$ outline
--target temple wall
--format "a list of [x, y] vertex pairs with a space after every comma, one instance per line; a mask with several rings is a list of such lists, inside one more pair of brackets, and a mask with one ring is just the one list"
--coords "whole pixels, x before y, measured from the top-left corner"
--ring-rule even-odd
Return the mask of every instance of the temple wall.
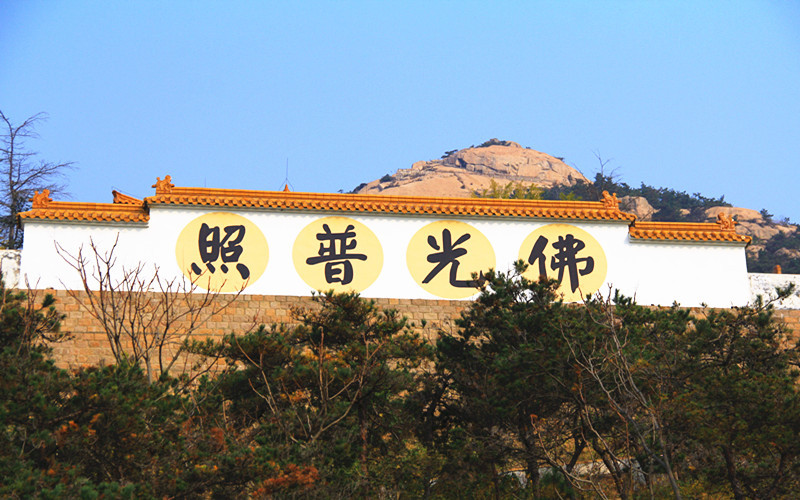
[[[607, 292], [610, 286], [646, 305], [670, 305], [675, 301], [684, 306], [730, 307], [747, 303], [750, 299], [744, 245], [721, 242], [669, 241], [637, 241], [629, 237], [627, 221], [567, 221], [570, 225], [542, 219], [480, 218], [463, 218], [473, 233], [472, 243], [482, 234], [489, 243], [489, 250], [475, 254], [493, 252], [494, 256], [474, 269], [483, 271], [490, 267], [505, 272], [512, 268], [515, 261], [530, 254], [532, 242], [525, 239], [542, 228], [560, 226], [582, 231], [595, 240], [600, 248], [594, 256], [594, 271], [604, 276], [595, 286], [580, 290], [584, 293]], [[94, 261], [92, 243], [102, 257], [114, 249], [115, 273], [143, 266], [144, 275], [157, 269], [162, 280], [184, 279], [178, 261], [182, 259], [182, 245], [176, 245], [180, 231], [206, 212], [196, 209], [152, 208], [149, 224], [69, 223], [46, 221], [26, 222], [26, 241], [22, 256], [21, 273], [36, 288], [75, 289], [83, 288], [79, 276], [64, 257], [82, 252], [90, 272]], [[375, 278], [354, 290], [369, 298], [440, 299], [469, 299], [469, 294], [432, 293], [415, 281], [414, 270], [425, 275], [433, 266], [422, 254], [413, 258], [410, 243], [418, 232], [432, 223], [461, 223], [444, 217], [368, 215], [350, 215], [347, 220], [372, 228], [378, 240], [368, 262], [378, 256], [382, 259]], [[324, 219], [313, 213], [238, 212], [229, 210], [229, 218], [245, 213], [255, 229], [260, 227], [266, 239], [264, 247], [259, 250], [246, 245], [261, 260], [263, 272], [243, 284], [248, 294], [304, 296], [311, 290], [335, 287], [337, 283], [309, 284], [308, 275], [302, 276], [293, 252], [305, 226]], [[312, 240], [304, 257], [315, 256], [321, 242]], [[457, 271], [461, 279], [470, 278], [468, 263]], [[447, 268], [436, 276], [435, 281], [447, 280]], [[235, 272], [226, 275], [228, 285], [235, 284]], [[361, 239], [357, 249], [368, 253], [365, 240]], [[547, 266], [548, 277], [554, 278], [559, 274]], [[314, 271], [321, 276], [325, 265], [318, 265]], [[581, 287], [587, 277], [580, 276]], [[197, 237], [192, 240], [196, 251]], [[356, 277], [364, 273], [356, 269]]]
[[[61, 310], [67, 314], [63, 329], [74, 334], [71, 341], [55, 346], [57, 358], [68, 365], [109, 362], [106, 334], [83, 306], [89, 296], [71, 290], [115, 288], [153, 294], [166, 285], [221, 292], [220, 300], [237, 300], [193, 333], [195, 338], [245, 332], [261, 324], [292, 322], [291, 308], [311, 305], [310, 291], [356, 292], [382, 306], [395, 308], [427, 336], [452, 327], [453, 322], [477, 294], [473, 277], [490, 269], [509, 273], [520, 259], [530, 264], [524, 275], [533, 281], [543, 276], [559, 281], [558, 292], [565, 302], [581, 302], [587, 295], [619, 292], [643, 305], [728, 308], [745, 305], [753, 299], [752, 286], [762, 294], [769, 291], [773, 278], [749, 278], [745, 250], [750, 238], [735, 233], [735, 222], [723, 214], [716, 223], [635, 222], [635, 215], [620, 211], [617, 197], [604, 192], [602, 201], [502, 200], [304, 193], [176, 187], [169, 176], [157, 179], [155, 196], [140, 200], [114, 192], [114, 203], [58, 202], [43, 193], [32, 199], [32, 209], [20, 215], [26, 236], [16, 281], [39, 291], [54, 290]], [[792, 308], [782, 313], [788, 323], [795, 319]]]
[[[143, 278], [157, 268], [162, 282], [184, 279], [176, 260], [176, 231], [204, 213], [203, 209], [153, 209], [150, 224], [83, 223], [36, 221], [26, 223], [26, 245], [20, 268], [19, 252], [9, 250], [2, 255], [3, 275], [8, 284], [17, 282], [20, 275], [29, 279], [30, 287], [53, 290], [58, 300], [58, 309], [67, 315], [62, 328], [74, 336], [71, 340], [53, 345], [58, 364], [70, 367], [108, 363], [113, 360], [102, 326], [81, 306], [87, 296], [69, 291], [82, 288], [80, 276], [63, 257], [65, 251], [75, 256], [81, 248], [90, 273], [95, 256], [89, 245], [95, 244], [101, 256], [115, 246], [115, 272], [144, 265]], [[643, 305], [670, 305], [676, 301], [683, 307], [711, 306], [724, 308], [753, 302], [759, 294], [769, 300], [776, 287], [794, 283], [800, 288], [800, 275], [747, 274], [743, 246], [714, 242], [638, 241], [629, 237], [627, 222], [585, 221], [574, 223], [598, 241], [607, 260], [607, 277], [598, 291], [604, 294], [614, 287]], [[299, 276], [296, 262], [292, 258], [292, 242], [300, 240], [299, 230], [320, 217], [309, 213], [275, 213], [261, 212], [249, 215], [269, 239], [268, 264], [262, 277], [248, 286], [226, 311], [209, 319], [192, 337], [198, 339], [246, 332], [261, 324], [292, 323], [291, 308], [313, 306], [308, 292], [313, 288]], [[461, 300], [439, 298], [419, 287], [412, 279], [407, 261], [408, 242], [421, 227], [445, 218], [351, 215], [350, 219], [374, 228], [383, 246], [383, 268], [376, 282], [362, 291], [362, 296], [375, 300], [380, 307], [397, 309], [423, 334], [433, 338], [439, 330], [454, 328], [453, 322], [470, 303], [468, 296]], [[470, 218], [468, 223], [489, 238], [499, 270], [507, 270], [520, 255], [520, 241], [553, 221]], [[800, 331], [800, 294], [777, 304], [777, 316], [795, 331]]]

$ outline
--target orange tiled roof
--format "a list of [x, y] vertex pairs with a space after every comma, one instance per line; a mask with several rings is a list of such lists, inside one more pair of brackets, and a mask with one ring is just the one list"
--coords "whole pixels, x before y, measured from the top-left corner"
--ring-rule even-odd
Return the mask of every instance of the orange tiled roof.
[[115, 203], [89, 203], [53, 201], [49, 196], [49, 190], [44, 189], [42, 193], [36, 192], [32, 200], [32, 209], [18, 215], [22, 219], [67, 220], [107, 222], [139, 222], [143, 223], [149, 221], [149, 214], [143, 201], [124, 195], [119, 199], [115, 193]]
[[749, 244], [751, 240], [750, 236], [741, 235], [736, 232], [732, 224], [726, 226], [723, 222], [713, 223], [691, 223], [635, 221], [629, 228], [630, 237], [635, 240], [669, 240], [738, 242]]
[[138, 199], [115, 190], [112, 190], [113, 199], [113, 203], [118, 204], [126, 204], [139, 205], [143, 204], [143, 200]]
[[166, 179], [157, 181], [157, 191], [155, 196], [144, 198], [147, 205], [197, 205], [227, 207], [267, 208], [289, 210], [305, 210], [415, 214], [457, 215], [468, 216], [502, 216], [571, 219], [632, 221], [636, 216], [619, 210], [616, 204], [612, 206], [604, 202], [487, 199], [467, 198], [445, 198], [317, 193], [304, 193], [284, 191], [265, 191], [180, 187], [175, 187]]
[[616, 220], [629, 222], [629, 236], [635, 240], [718, 241], [750, 244], [750, 236], [737, 234], [735, 230], [736, 221], [721, 213], [716, 223], [681, 223], [636, 221], [633, 214], [620, 211], [618, 207], [619, 199], [613, 194], [603, 193], [603, 200], [599, 202], [420, 197], [289, 192], [288, 187], [281, 191], [266, 191], [179, 187], [173, 186], [170, 175], [162, 179], [158, 178], [155, 185], [156, 195], [142, 200], [114, 191], [114, 204], [60, 202], [51, 201], [48, 190], [34, 194], [32, 210], [19, 214], [22, 219], [39, 219], [132, 222], [148, 222], [150, 205], [198, 205], [216, 207], [262, 208], [285, 210], [309, 210], [343, 212], [362, 212], [478, 216], [495, 216], [590, 220]]
[[58, 202], [51, 202], [47, 208], [35, 208], [19, 214], [21, 219], [43, 219], [89, 221], [112, 222], [148, 222], [149, 214], [143, 205], [96, 203]]

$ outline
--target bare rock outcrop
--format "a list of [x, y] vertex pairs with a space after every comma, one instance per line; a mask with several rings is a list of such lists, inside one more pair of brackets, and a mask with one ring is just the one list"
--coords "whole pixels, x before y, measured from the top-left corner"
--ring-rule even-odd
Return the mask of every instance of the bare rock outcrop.
[[547, 188], [559, 185], [573, 185], [580, 181], [589, 182], [579, 171], [567, 165], [560, 159], [522, 146], [515, 142], [493, 139], [481, 145], [447, 153], [442, 159], [416, 162], [410, 169], [400, 169], [395, 173], [357, 187], [354, 192], [360, 194], [406, 195], [415, 196], [444, 196], [467, 197], [476, 191], [488, 188], [493, 180], [498, 183], [517, 182], [532, 183], [539, 187]]
[[763, 221], [763, 218], [759, 211], [751, 209], [736, 207], [727, 207], [720, 206], [708, 208], [705, 213], [709, 220], [716, 220], [719, 213], [723, 213], [728, 216], [733, 217], [735, 216], [740, 223], [744, 221], [757, 221], [755, 222]]
[[636, 215], [637, 220], [644, 221], [650, 221], [655, 211], [651, 204], [644, 197], [638, 196], [625, 196], [621, 198], [619, 206], [620, 210]]
[[761, 224], [749, 221], [744, 221], [737, 225], [737, 232], [764, 240], [770, 239], [781, 231], [772, 225], [766, 224]]
[[774, 253], [779, 256], [783, 257], [787, 259], [800, 259], [800, 250], [797, 249], [781, 248]]
[[765, 250], [765, 245], [756, 243], [752, 243], [746, 247], [746, 254], [751, 258], [756, 258], [762, 250]]
[[775, 236], [780, 233], [787, 234], [791, 234], [797, 230], [797, 226], [776, 224], [764, 218], [759, 211], [740, 207], [711, 207], [705, 211], [706, 218], [710, 222], [716, 221], [718, 213], [723, 213], [731, 217], [735, 217], [738, 223], [736, 227], [738, 232], [762, 240], [767, 240]]

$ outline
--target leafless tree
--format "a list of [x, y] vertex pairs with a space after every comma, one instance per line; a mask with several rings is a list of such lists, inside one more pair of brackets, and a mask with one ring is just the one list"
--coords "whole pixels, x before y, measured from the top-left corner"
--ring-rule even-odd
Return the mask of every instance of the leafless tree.
[[212, 317], [218, 315], [235, 301], [242, 292], [226, 295], [214, 290], [204, 291], [197, 286], [197, 279], [190, 281], [184, 278], [163, 279], [157, 266], [150, 272], [142, 262], [131, 268], [119, 266], [114, 255], [118, 241], [118, 237], [109, 251], [101, 251], [91, 239], [88, 252], [82, 247], [74, 254], [57, 244], [57, 252], [80, 276], [83, 290], [67, 290], [68, 294], [100, 324], [107, 337], [110, 348], [116, 361], [126, 361], [142, 365], [150, 382], [166, 374], [183, 375], [187, 384], [211, 369], [220, 357], [192, 356], [189, 351], [197, 350], [197, 341], [192, 338]]
[[37, 153], [27, 148], [26, 140], [39, 138], [35, 125], [47, 119], [46, 113], [38, 113], [26, 119], [21, 124], [15, 124], [0, 110], [3, 130], [0, 134], [0, 215], [0, 245], [13, 249], [21, 248], [23, 237], [22, 232], [17, 223], [17, 214], [28, 209], [30, 205], [30, 200], [36, 190], [49, 189], [50, 194], [64, 194], [64, 185], [58, 181], [62, 178], [66, 170], [73, 168], [73, 162], [56, 163], [36, 159]]

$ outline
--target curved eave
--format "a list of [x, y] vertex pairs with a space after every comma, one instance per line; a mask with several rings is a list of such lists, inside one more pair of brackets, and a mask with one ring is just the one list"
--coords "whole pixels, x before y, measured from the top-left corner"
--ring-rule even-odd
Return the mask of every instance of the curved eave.
[[235, 190], [173, 187], [169, 193], [160, 193], [144, 199], [148, 205], [186, 205], [287, 210], [301, 210], [409, 214], [421, 214], [471, 216], [497, 216], [588, 220], [604, 220], [633, 221], [636, 216], [614, 209], [609, 209], [601, 202], [576, 202], [529, 200], [510, 200], [467, 198], [440, 198], [368, 195]]
[[647, 241], [692, 241], [738, 243], [746, 245], [752, 241], [751, 237], [738, 234], [734, 229], [723, 229], [719, 224], [711, 223], [680, 223], [658, 222], [641, 222], [637, 221], [629, 227], [629, 235], [632, 240]]
[[21, 220], [85, 221], [92, 222], [110, 222], [145, 223], [149, 222], [149, 214], [144, 205], [93, 203], [61, 202], [50, 202], [47, 206], [33, 209], [19, 214]]

